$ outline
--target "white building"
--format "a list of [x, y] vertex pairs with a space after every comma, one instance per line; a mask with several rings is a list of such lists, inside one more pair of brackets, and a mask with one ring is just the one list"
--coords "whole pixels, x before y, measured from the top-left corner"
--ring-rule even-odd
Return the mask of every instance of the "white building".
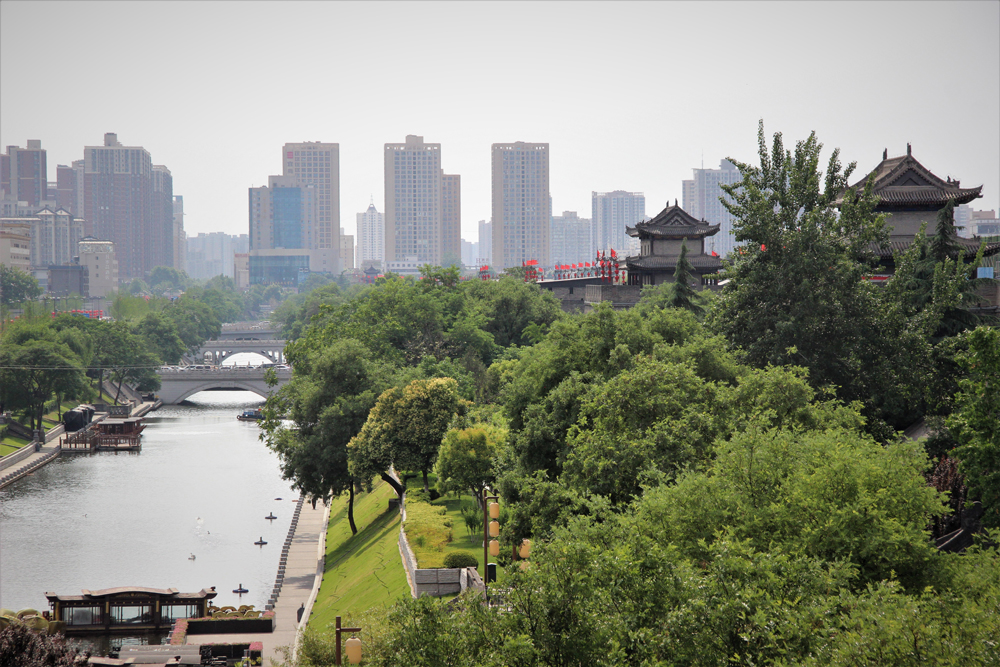
[[593, 261], [595, 255], [591, 250], [591, 219], [580, 218], [576, 211], [564, 211], [561, 216], [553, 216], [551, 224], [551, 255], [553, 265], [570, 264]]
[[496, 143], [492, 145], [492, 263], [499, 270], [523, 265], [527, 261], [535, 260], [543, 267], [551, 266], [550, 239], [549, 143], [514, 142], [510, 143]]
[[645, 218], [645, 199], [643, 193], [618, 190], [609, 192], [592, 192], [591, 252], [589, 258], [594, 258], [599, 251], [610, 254], [612, 248], [621, 256], [625, 256], [629, 246], [629, 240], [626, 233], [626, 227], [633, 226]]
[[383, 213], [378, 211], [372, 201], [367, 210], [361, 213], [357, 213], [357, 224], [356, 267], [361, 268], [374, 264], [380, 267], [384, 266], [385, 252], [384, 242], [385, 236], [385, 221]]
[[477, 262], [482, 262], [483, 264], [492, 265], [492, 221], [480, 220], [478, 224], [479, 237]]
[[88, 296], [105, 298], [110, 296], [117, 291], [119, 282], [118, 265], [115, 253], [115, 244], [107, 240], [99, 240], [92, 237], [86, 237], [78, 242], [79, 264], [84, 267], [88, 288]]
[[694, 179], [682, 181], [682, 191], [683, 197], [682, 208], [696, 219], [721, 225], [720, 232], [707, 241], [706, 252], [716, 252], [719, 256], [724, 257], [735, 248], [732, 216], [721, 203], [720, 198], [725, 195], [720, 186], [724, 184], [729, 185], [742, 181], [739, 170], [729, 160], [722, 159], [719, 169], [693, 169]]

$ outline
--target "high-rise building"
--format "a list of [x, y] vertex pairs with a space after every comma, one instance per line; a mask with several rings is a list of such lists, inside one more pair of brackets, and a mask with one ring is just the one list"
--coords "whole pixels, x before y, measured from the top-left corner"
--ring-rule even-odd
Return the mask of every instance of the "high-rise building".
[[6, 154], [0, 155], [0, 188], [6, 196], [15, 201], [25, 202], [30, 206], [38, 206], [49, 199], [48, 191], [46, 150], [42, 149], [40, 140], [28, 140], [26, 149], [15, 146], [8, 146]]
[[345, 235], [343, 227], [340, 230], [340, 251], [341, 271], [355, 269], [354, 258], [354, 235]]
[[175, 262], [174, 267], [179, 270], [185, 270], [186, 264], [186, 235], [184, 231], [184, 227], [183, 216], [184, 218], [183, 196], [179, 195], [175, 195], [172, 204], [172, 240], [174, 248], [173, 252]]
[[445, 266], [457, 265], [461, 263], [461, 193], [460, 175], [452, 175], [442, 174], [442, 259], [441, 264]]
[[375, 263], [380, 267], [384, 266], [384, 238], [385, 232], [384, 215], [377, 210], [372, 202], [364, 213], [357, 213], [357, 230], [356, 267], [363, 269]]
[[492, 221], [482, 220], [478, 222], [479, 244], [477, 261], [488, 265], [492, 265]]
[[43, 207], [32, 214], [0, 218], [6, 224], [22, 223], [26, 225], [30, 235], [30, 265], [39, 269], [52, 265], [68, 264], [77, 253], [77, 243], [84, 237], [82, 221], [73, 217], [67, 210], [59, 208], [53, 210], [47, 207]]
[[408, 134], [404, 143], [386, 143], [384, 153], [385, 195], [385, 229], [384, 242], [386, 263], [407, 261], [422, 264], [440, 265], [460, 262], [460, 176], [443, 174], [441, 163], [441, 144], [424, 142], [422, 136]]
[[87, 283], [87, 297], [107, 297], [117, 291], [119, 283], [118, 264], [115, 254], [114, 242], [87, 237], [79, 241], [78, 246], [79, 265], [84, 267]]
[[539, 143], [512, 142], [492, 144], [492, 264], [500, 270], [535, 260], [542, 266], [550, 266], [550, 245], [549, 143]]
[[31, 243], [30, 224], [24, 219], [18, 219], [0, 219], [0, 264], [18, 269], [30, 274], [31, 270]]
[[287, 179], [285, 187], [314, 188], [316, 203], [316, 217], [311, 229], [305, 229], [304, 245], [299, 247], [315, 249], [330, 248], [339, 249], [340, 211], [339, 184], [339, 143], [302, 142], [300, 143], [286, 143], [283, 147], [283, 176]]
[[248, 235], [231, 235], [220, 232], [215, 232], [207, 234], [203, 233], [187, 238], [188, 274], [192, 279], [205, 280], [220, 275], [234, 277], [235, 254], [244, 254], [250, 252]]
[[592, 261], [594, 257], [591, 247], [591, 220], [579, 217], [576, 211], [564, 211], [561, 216], [553, 216], [551, 224], [551, 253], [553, 265], [578, 263]]
[[478, 269], [477, 261], [479, 260], [479, 242], [473, 242], [462, 239], [461, 241], [462, 255], [462, 263], [465, 268], [470, 269], [474, 268]]
[[177, 264], [174, 252], [174, 203], [171, 171], [163, 165], [153, 165], [151, 174], [153, 189], [150, 232], [151, 242], [147, 245], [148, 257], [148, 263], [149, 267], [164, 266], [176, 268]]
[[735, 240], [732, 227], [734, 218], [721, 203], [721, 197], [728, 197], [719, 186], [738, 183], [742, 180], [738, 169], [728, 160], [722, 159], [719, 169], [693, 169], [693, 179], [682, 181], [683, 209], [696, 219], [721, 225], [720, 232], [708, 240], [709, 246], [706, 252], [714, 252], [723, 257], [735, 248]]
[[645, 218], [645, 201], [644, 194], [640, 192], [628, 192], [621, 190], [607, 192], [592, 192], [591, 257], [595, 257], [597, 252], [609, 253], [613, 249], [620, 255], [626, 255], [629, 245], [626, 228], [634, 225]]
[[85, 146], [84, 169], [84, 217], [89, 235], [114, 242], [119, 266], [119, 275], [123, 281], [147, 277], [152, 268], [162, 259], [162, 249], [151, 246], [163, 242], [162, 228], [165, 212], [163, 201], [172, 201], [172, 183], [169, 178], [169, 171], [162, 167], [158, 168], [156, 193], [154, 193], [153, 168], [150, 153], [142, 147], [122, 146], [115, 133], [106, 133], [103, 146]]

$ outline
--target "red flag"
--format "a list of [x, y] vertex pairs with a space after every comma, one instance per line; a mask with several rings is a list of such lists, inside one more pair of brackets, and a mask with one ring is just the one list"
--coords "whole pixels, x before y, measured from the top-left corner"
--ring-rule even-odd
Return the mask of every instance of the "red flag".
[[527, 266], [533, 266], [538, 264], [538, 260], [532, 259], [533, 260], [528, 260], [526, 263]]
[[766, 251], [766, 247], [765, 244], [762, 243], [761, 246], [761, 250], [762, 252]]
[[720, 256], [713, 250], [711, 253], [711, 256], [716, 257]]

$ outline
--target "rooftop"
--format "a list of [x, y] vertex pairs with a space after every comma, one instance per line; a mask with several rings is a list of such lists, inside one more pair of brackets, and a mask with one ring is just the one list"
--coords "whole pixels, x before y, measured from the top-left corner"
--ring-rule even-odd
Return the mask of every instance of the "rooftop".
[[627, 227], [626, 232], [633, 237], [676, 238], [700, 238], [716, 234], [722, 226], [718, 224], [712, 225], [704, 221], [699, 221], [681, 208], [675, 199], [674, 206], [668, 205], [659, 214], [649, 221], [636, 223], [635, 227]]

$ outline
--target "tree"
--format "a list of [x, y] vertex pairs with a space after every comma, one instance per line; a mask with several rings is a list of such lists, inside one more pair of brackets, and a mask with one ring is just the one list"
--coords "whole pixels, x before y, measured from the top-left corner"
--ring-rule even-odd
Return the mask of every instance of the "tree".
[[208, 304], [186, 295], [169, 304], [163, 309], [162, 314], [173, 321], [177, 329], [178, 334], [188, 351], [194, 353], [204, 341], [217, 337], [221, 331], [220, 320]]
[[147, 344], [147, 348], [153, 350], [163, 363], [174, 364], [178, 363], [185, 350], [185, 346], [178, 333], [177, 327], [174, 321], [156, 312], [149, 312], [133, 330]]
[[737, 248], [727, 272], [730, 282], [722, 291], [710, 316], [710, 327], [726, 336], [752, 366], [792, 364], [808, 367], [810, 382], [817, 387], [833, 385], [842, 401], [863, 401], [871, 430], [885, 440], [891, 437], [892, 427], [903, 427], [913, 420], [925, 378], [927, 349], [915, 331], [879, 303], [873, 286], [863, 279], [874, 261], [868, 247], [888, 242], [883, 216], [875, 212], [876, 202], [870, 177], [862, 193], [847, 187], [854, 163], [842, 171], [838, 149], [831, 154], [825, 175], [819, 165], [821, 146], [814, 133], [796, 144], [794, 153], [784, 149], [780, 132], [774, 135], [773, 149], [768, 151], [762, 122], [758, 132], [760, 166], [733, 161], [743, 177], [739, 183], [721, 186], [731, 199], [722, 202], [734, 217], [734, 237], [745, 244]]
[[984, 510], [983, 524], [1000, 528], [1000, 424], [1000, 338], [1000, 330], [980, 327], [964, 335], [968, 342], [969, 350], [959, 356], [959, 362], [968, 375], [959, 381], [959, 392], [955, 400], [956, 408], [947, 420], [947, 426], [960, 446], [954, 452], [972, 495], [981, 499]]
[[675, 270], [671, 296], [669, 303], [671, 307], [686, 309], [698, 315], [703, 312], [703, 308], [695, 302], [697, 295], [691, 285], [693, 278], [694, 268], [687, 257], [688, 253], [686, 240], [682, 240], [682, 244]]
[[12, 621], [0, 626], [0, 654], [3, 658], [2, 664], [6, 667], [70, 667], [87, 664], [89, 651], [80, 654], [78, 649], [68, 645], [64, 636], [59, 635], [51, 636], [47, 634], [33, 631], [26, 623], [19, 621]]
[[31, 429], [43, 429], [42, 418], [45, 413], [45, 405], [54, 395], [75, 396], [84, 391], [87, 386], [83, 367], [78, 356], [66, 345], [52, 340], [38, 339], [30, 340], [22, 344], [17, 344], [5, 339], [4, 344], [0, 350], [0, 404], [16, 409], [24, 409], [30, 417]]
[[169, 289], [182, 289], [188, 286], [191, 281], [185, 272], [168, 266], [157, 266], [152, 269], [149, 278], [149, 284], [162, 291]]
[[6, 307], [30, 299], [38, 297], [42, 292], [37, 280], [29, 274], [15, 267], [0, 263], [0, 303]]
[[[307, 350], [300, 344], [292, 345], [295, 373], [292, 381], [269, 399], [266, 405], [261, 437], [279, 457], [284, 478], [292, 481], [295, 487], [314, 500], [336, 497], [345, 492], [349, 493], [348, 516], [353, 533], [357, 532], [353, 515], [354, 486], [361, 478], [352, 473], [348, 465], [348, 443], [362, 428], [382, 388], [388, 384], [387, 370], [373, 360], [369, 351], [356, 340], [342, 339], [329, 346]], [[294, 429], [282, 428], [281, 417], [286, 415], [296, 424]]]
[[470, 428], [449, 430], [445, 435], [439, 450], [435, 471], [438, 477], [437, 487], [441, 493], [470, 491], [480, 504], [482, 503], [483, 489], [494, 481], [493, 466], [499, 440], [504, 436], [495, 429], [480, 425]]
[[141, 390], [151, 390], [159, 387], [156, 370], [160, 362], [140, 337], [132, 333], [125, 322], [104, 322], [91, 333], [94, 340], [94, 365], [103, 371], [107, 371], [109, 379], [118, 385], [114, 399], [117, 403], [120, 397], [122, 385], [126, 382], [134, 384]]
[[[351, 470], [366, 483], [378, 474], [385, 480], [388, 469], [421, 471], [424, 489], [429, 491], [428, 473], [433, 467], [444, 435], [459, 406], [457, 383], [452, 378], [436, 378], [428, 380], [414, 380], [406, 386], [389, 389], [380, 396], [359, 433], [348, 445]], [[390, 482], [399, 494], [403, 493], [399, 485]]]

